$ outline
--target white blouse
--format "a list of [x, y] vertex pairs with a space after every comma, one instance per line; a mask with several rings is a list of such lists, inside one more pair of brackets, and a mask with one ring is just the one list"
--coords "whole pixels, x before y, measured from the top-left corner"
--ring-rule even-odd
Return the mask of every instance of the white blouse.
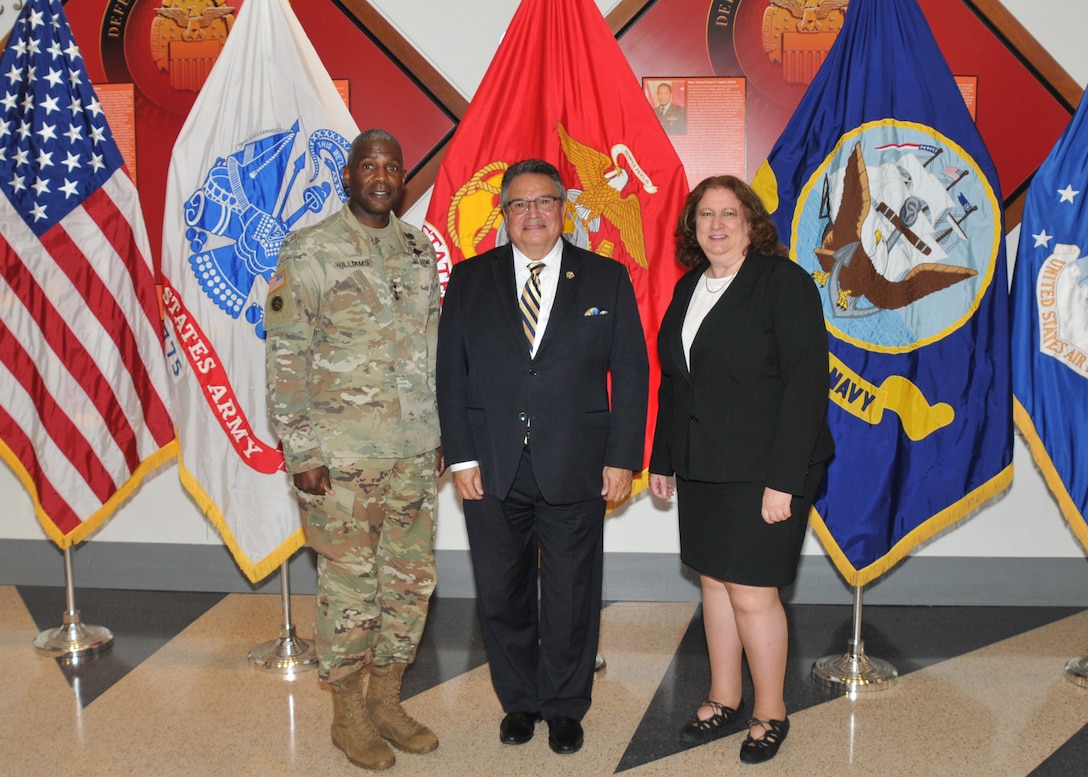
[[690, 370], [690, 348], [704, 319], [736, 276], [735, 274], [722, 278], [712, 278], [705, 273], [697, 284], [690, 300], [683, 323], [681, 335], [686, 360]]

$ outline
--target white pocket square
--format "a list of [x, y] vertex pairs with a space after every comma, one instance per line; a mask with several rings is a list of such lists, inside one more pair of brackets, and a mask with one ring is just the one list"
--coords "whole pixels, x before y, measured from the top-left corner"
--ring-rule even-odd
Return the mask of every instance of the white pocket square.
[[596, 307], [592, 307], [587, 309], [583, 315], [586, 316], [592, 316], [605, 315], [609, 312], [607, 310], [603, 310]]

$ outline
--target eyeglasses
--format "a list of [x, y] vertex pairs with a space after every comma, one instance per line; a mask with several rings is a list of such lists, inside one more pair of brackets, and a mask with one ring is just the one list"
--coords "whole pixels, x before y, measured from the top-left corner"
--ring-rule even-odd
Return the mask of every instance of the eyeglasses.
[[506, 207], [511, 213], [520, 215], [528, 212], [532, 204], [535, 204], [540, 212], [544, 213], [553, 211], [561, 199], [556, 196], [549, 196], [545, 195], [532, 199], [517, 199], [507, 202]]

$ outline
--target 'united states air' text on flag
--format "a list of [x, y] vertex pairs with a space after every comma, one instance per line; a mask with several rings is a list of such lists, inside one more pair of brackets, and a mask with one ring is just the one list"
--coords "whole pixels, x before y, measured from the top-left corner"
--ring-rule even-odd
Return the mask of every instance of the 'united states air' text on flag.
[[1013, 339], [1012, 350], [1015, 419], [1062, 512], [1083, 545], [1088, 546], [1088, 446], [1083, 439], [1088, 425], [1088, 189], [1088, 104], [1083, 98], [1075, 116], [1035, 175], [1027, 195], [1021, 228], [1012, 288]]

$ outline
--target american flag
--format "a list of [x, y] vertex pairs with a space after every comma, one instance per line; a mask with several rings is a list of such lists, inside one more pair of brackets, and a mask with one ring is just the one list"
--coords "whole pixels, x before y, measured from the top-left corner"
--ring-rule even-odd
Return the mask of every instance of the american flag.
[[950, 165], [943, 168], [941, 172], [944, 177], [949, 180], [951, 185], [956, 183], [967, 175], [969, 171], [965, 169], [958, 168], [953, 165]]
[[23, 8], [0, 60], [0, 302], [0, 453], [29, 491], [45, 532], [63, 548], [88, 536], [130, 495], [146, 474], [175, 455], [174, 431], [168, 403], [160, 317], [148, 240], [135, 187], [127, 174], [59, 0], [32, 0]]

